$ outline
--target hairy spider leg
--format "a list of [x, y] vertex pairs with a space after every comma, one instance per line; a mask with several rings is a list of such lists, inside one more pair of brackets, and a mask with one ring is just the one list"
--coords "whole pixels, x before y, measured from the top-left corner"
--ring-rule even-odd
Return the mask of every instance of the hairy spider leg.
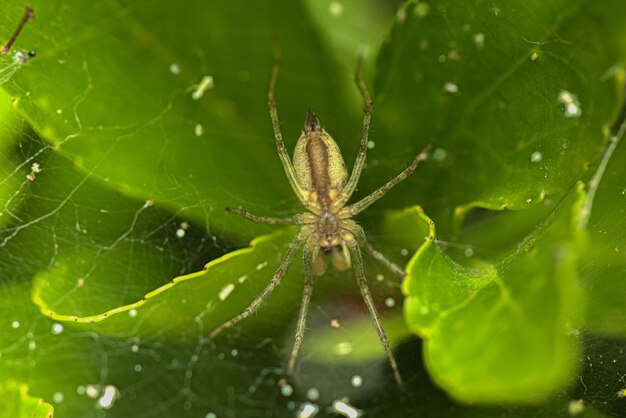
[[338, 213], [341, 218], [349, 218], [358, 214], [382, 197], [391, 189], [406, 178], [413, 173], [421, 161], [425, 160], [428, 156], [428, 152], [432, 146], [432, 144], [428, 144], [414, 159], [410, 166], [409, 166], [394, 178], [384, 185], [359, 201], [351, 205], [344, 208]]
[[372, 112], [373, 103], [366, 86], [363, 76], [363, 65], [364, 59], [363, 55], [359, 55], [357, 59], [357, 65], [355, 73], [355, 82], [359, 90], [364, 102], [363, 118], [360, 144], [357, 156], [349, 179], [336, 200], [330, 208], [332, 212], [336, 212], [338, 209], [342, 208], [349, 199], [355, 190], [358, 184], [363, 166], [365, 162], [368, 145], [368, 138]]
[[364, 247], [367, 252], [376, 260], [378, 261], [399, 277], [403, 279], [406, 275], [405, 271], [400, 267], [385, 257], [380, 251], [376, 250], [372, 244], [368, 242], [363, 228], [351, 220], [346, 220], [343, 228], [349, 231], [356, 236], [359, 244]]
[[357, 281], [363, 298], [367, 306], [375, 328], [385, 351], [395, 379], [399, 387], [403, 390], [404, 386], [403, 380], [400, 374], [398, 365], [393, 353], [379, 315], [377, 311], [369, 289], [364, 271], [363, 262], [360, 249], [353, 235], [348, 231], [344, 236], [344, 240], [350, 249], [352, 255], [354, 268]]
[[406, 276], [406, 272], [400, 267], [388, 259], [379, 251], [374, 248], [371, 243], [370, 243], [364, 239], [361, 243], [366, 250], [374, 259], [378, 261], [389, 269], [393, 273], [402, 279]]
[[212, 339], [224, 330], [234, 325], [240, 321], [248, 317], [258, 309], [264, 301], [273, 291], [279, 284], [286, 273], [293, 259], [295, 254], [306, 237], [304, 229], [302, 229], [290, 244], [287, 250], [286, 254], [277, 270], [269, 283], [259, 296], [240, 314], [225, 322], [216, 328], [208, 335], [209, 339]]
[[273, 64], [268, 93], [268, 105], [274, 133], [277, 148], [279, 156], [289, 182], [296, 195], [304, 206], [307, 206], [308, 194], [302, 188], [298, 182], [296, 176], [295, 171], [288, 153], [285, 146], [282, 136], [275, 98], [275, 90], [280, 68], [280, 49], [277, 41], [274, 45], [274, 64]]
[[245, 210], [241, 209], [226, 207], [225, 210], [230, 213], [238, 215], [257, 223], [266, 224], [298, 225], [302, 225], [308, 223], [313, 223], [311, 222], [306, 222], [306, 216], [303, 214], [299, 214], [289, 217], [283, 218], [260, 216], [256, 215]]
[[317, 234], [312, 234], [303, 247], [303, 267], [305, 278], [304, 290], [295, 334], [294, 343], [287, 367], [287, 375], [293, 374], [301, 344], [303, 340], [310, 301], [313, 289], [313, 280], [312, 267], [314, 259], [317, 257], [319, 251]]

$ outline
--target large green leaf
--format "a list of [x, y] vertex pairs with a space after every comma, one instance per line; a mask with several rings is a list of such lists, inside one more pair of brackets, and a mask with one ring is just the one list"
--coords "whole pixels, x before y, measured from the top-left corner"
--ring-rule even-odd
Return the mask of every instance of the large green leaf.
[[623, 21], [626, 11], [624, 2], [559, 1], [547, 2], [539, 1], [499, 4], [481, 1], [459, 2], [442, 1], [434, 3], [410, 1], [403, 9], [379, 55], [376, 82], [378, 109], [373, 125], [383, 131], [374, 135], [376, 156], [386, 160], [374, 172], [386, 176], [394, 160], [407, 161], [406, 151], [416, 152], [429, 140], [440, 146], [434, 155], [442, 164], [425, 168], [429, 172], [426, 178], [410, 180], [413, 184], [394, 194], [393, 205], [398, 201], [414, 204], [417, 195], [435, 220], [446, 219], [442, 227], [451, 229], [447, 217], [454, 208], [461, 217], [473, 207], [524, 209], [551, 195], [565, 191], [600, 153], [609, 128], [622, 104], [622, 66], [626, 47]]
[[523, 240], [517, 249], [500, 263], [469, 269], [458, 265], [436, 246], [433, 225], [428, 241], [416, 254], [409, 264], [405, 290], [408, 296], [405, 307], [408, 324], [426, 339], [425, 360], [434, 379], [454, 396], [465, 401], [518, 402], [541, 400], [569, 383], [577, 370], [580, 345], [574, 332], [581, 324], [584, 301], [576, 274], [578, 256], [582, 250], [581, 221], [584, 196], [580, 189], [554, 207], [554, 211]]
[[[313, 106], [327, 126], [340, 134], [358, 130], [357, 101], [342, 94], [350, 78], [325, 51], [301, 2], [282, 0], [269, 7], [262, 1], [246, 2], [243, 13], [241, 3], [225, 1], [209, 5], [190, 1], [173, 6], [166, 2], [137, 3], [97, 2], [86, 7], [82, 2], [66, 2], [61, 9], [45, 2], [33, 2], [37, 17], [20, 40], [20, 44], [36, 45], [38, 57], [29, 64], [29, 71], [21, 71], [15, 77], [21, 87], [11, 84], [8, 88], [16, 100], [16, 105], [44, 137], [85, 171], [107, 181], [109, 185], [139, 199], [153, 199], [157, 204], [184, 211], [187, 217], [203, 223], [209, 215], [212, 226], [224, 229], [224, 222], [232, 216], [223, 212], [223, 206], [245, 204], [248, 209], [290, 211], [295, 203], [277, 156], [266, 101], [272, 59], [272, 42], [275, 37], [281, 44], [283, 70], [278, 84], [277, 99], [285, 138], [290, 149], [299, 135], [307, 106]], [[258, 226], [229, 222], [228, 233], [250, 236], [262, 229]], [[194, 93], [204, 77], [212, 77], [204, 96], [194, 101]], [[16, 21], [19, 9], [13, 6], [11, 16]]]
[[[207, 264], [203, 271], [176, 278], [127, 305], [115, 306], [104, 312], [92, 310], [90, 315], [80, 314], [80, 310], [72, 309], [71, 304], [65, 303], [61, 307], [58, 302], [68, 292], [59, 285], [65, 274], [57, 272], [68, 268], [60, 262], [52, 269], [41, 273], [36, 279], [33, 290], [33, 300], [39, 307], [43, 314], [59, 321], [80, 324], [95, 324], [87, 327], [101, 334], [114, 334], [124, 330], [134, 329], [134, 335], [145, 338], [157, 334], [163, 339], [168, 338], [178, 339], [198, 335], [198, 326], [207, 333], [222, 323], [244, 310], [250, 303], [267, 285], [284, 252], [276, 249], [286, 246], [295, 234], [288, 229], [277, 234], [262, 237], [253, 242], [251, 248], [232, 252]], [[280, 287], [273, 296], [273, 303], [264, 311], [266, 315], [288, 317], [294, 314], [284, 309], [285, 305], [297, 307], [298, 296], [288, 284]], [[299, 275], [288, 275], [285, 283], [297, 279]], [[188, 314], [195, 311], [195, 315]]]
[[53, 406], [43, 400], [28, 395], [28, 389], [25, 385], [21, 385], [13, 380], [9, 380], [0, 386], [0, 399], [2, 399], [2, 410], [0, 410], [0, 417], [5, 418], [53, 418]]

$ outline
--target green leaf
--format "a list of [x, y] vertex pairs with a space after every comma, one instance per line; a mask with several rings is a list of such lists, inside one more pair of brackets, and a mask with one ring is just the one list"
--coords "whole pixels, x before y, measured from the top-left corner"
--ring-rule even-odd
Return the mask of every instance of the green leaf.
[[[317, 29], [323, 37], [325, 42], [330, 46], [329, 51], [342, 65], [343, 72], [350, 74], [354, 71], [356, 54], [362, 54], [366, 56], [365, 66], [370, 69], [375, 68], [376, 61], [368, 57], [378, 51], [388, 32], [389, 24], [395, 13], [397, 8], [401, 1], [353, 0], [335, 1], [331, 0], [306, 0], [305, 3], [316, 24]], [[352, 97], [360, 102], [362, 99], [353, 84], [345, 85], [343, 93], [346, 97]]]
[[[564, 192], [580, 176], [599, 153], [622, 102], [623, 78], [622, 63], [626, 54], [624, 20], [626, 8], [623, 2], [559, 1], [548, 3], [538, 1], [501, 4], [480, 1], [462, 2], [439, 1], [435, 3], [409, 1], [396, 20], [387, 43], [380, 51], [376, 81], [377, 111], [372, 125], [380, 132], [375, 140], [377, 156], [384, 156], [386, 163], [371, 171], [385, 178], [397, 165], [392, 161], [407, 161], [406, 152], [416, 153], [427, 141], [434, 141], [438, 147], [432, 156], [441, 163], [420, 168], [429, 174], [420, 179], [415, 175], [401, 191], [396, 191], [387, 203], [413, 205], [417, 196], [435, 220], [446, 219], [454, 207], [461, 219], [472, 207], [524, 209], [552, 195]], [[444, 227], [449, 231], [451, 225], [446, 221]]]
[[[295, 235], [293, 230], [285, 229], [269, 236], [260, 237], [251, 243], [251, 247], [230, 253], [207, 264], [202, 271], [175, 278], [171, 282], [151, 291], [137, 301], [88, 316], [80, 316], [67, 311], [67, 303], [62, 313], [54, 309], [55, 304], [68, 290], [58, 288], [58, 280], [52, 278], [66, 276], [57, 269], [65, 270], [65, 266], [61, 264], [37, 276], [33, 290], [33, 301], [45, 315], [54, 320], [78, 324], [93, 324], [86, 327], [106, 336], [132, 329], [137, 337], [149, 337], [158, 333], [159, 338], [171, 338], [178, 339], [208, 333], [222, 323], [242, 312], [267, 285], [284, 254], [284, 250]], [[272, 294], [272, 301], [264, 311], [264, 315], [278, 319], [290, 317], [294, 313], [284, 309], [284, 305], [296, 307], [301, 295], [291, 291], [295, 280], [300, 280], [299, 273], [287, 275], [282, 285]], [[248, 325], [254, 329], [255, 317], [248, 319]], [[195, 316], [188, 313], [195, 312]]]
[[[408, 275], [404, 287], [407, 297], [405, 311], [408, 323], [417, 332], [425, 337], [425, 361], [435, 381], [456, 398], [468, 402], [534, 402], [544, 399], [568, 384], [577, 370], [580, 344], [575, 334], [580, 325], [584, 299], [576, 277], [577, 260], [582, 248], [581, 213], [585, 195], [580, 186], [554, 208], [553, 212], [522, 241], [517, 249], [500, 263], [476, 269], [469, 269], [456, 264], [436, 246], [432, 223], [430, 239], [416, 254], [407, 268]], [[422, 221], [431, 222], [422, 212], [416, 212]]]
[[494, 266], [484, 266], [483, 271], [477, 272], [466, 268], [452, 261], [435, 243], [436, 238], [434, 222], [428, 218], [420, 207], [416, 207], [403, 222], [423, 222], [430, 228], [425, 242], [410, 261], [407, 267], [408, 276], [404, 283], [404, 292], [409, 296], [405, 302], [405, 310], [409, 323], [415, 331], [425, 338], [430, 338], [433, 332], [433, 328], [442, 315], [461, 304], [474, 295], [484, 285], [494, 280], [496, 274]]
[[28, 395], [28, 388], [25, 384], [20, 384], [13, 380], [9, 380], [0, 385], [0, 399], [2, 399], [2, 408], [0, 411], [0, 418], [52, 418], [54, 409], [50, 404], [45, 402], [41, 399]]
[[[301, 2], [282, 0], [269, 7], [263, 1], [247, 2], [243, 13], [240, 4], [226, 1], [212, 4], [189, 1], [172, 8], [168, 2], [151, 3], [149, 7], [125, 6], [119, 3], [93, 3], [88, 9], [79, 1], [65, 2], [61, 12], [52, 4], [37, 1], [32, 4], [37, 16], [18, 43], [38, 49], [38, 56], [27, 64], [28, 71], [19, 71], [7, 88], [16, 99], [16, 105], [41, 135], [85, 172], [106, 180], [109, 186], [141, 200], [152, 199], [159, 205], [184, 212], [185, 217], [204, 223], [209, 213], [213, 228], [227, 229], [230, 234], [250, 237], [268, 228], [232, 221], [232, 215], [225, 213], [223, 207], [244, 204], [249, 210], [285, 212], [281, 200], [286, 198], [292, 208], [297, 201], [289, 187], [277, 157], [266, 101], [272, 58], [272, 39], [280, 41], [282, 52], [282, 72], [278, 83], [277, 98], [284, 137], [290, 150], [299, 136], [307, 106], [313, 106], [322, 120], [337, 133], [345, 132], [348, 126], [359, 127], [357, 101], [343, 95], [344, 85], [351, 84], [348, 74], [338, 70], [336, 62], [325, 50]], [[195, 101], [192, 95], [204, 77], [210, 77], [207, 92]], [[5, 15], [2, 23], [17, 21], [20, 9], [14, 5]], [[236, 34], [226, 29], [237, 26]]]
[[[374, 54], [396, 8], [387, 1], [223, 2], [106, 2], [87, 5], [73, 1], [33, 3], [37, 17], [24, 28], [13, 49], [37, 49], [37, 58], [16, 66], [12, 56], [0, 56], [0, 81], [15, 101], [3, 97], [0, 143], [0, 335], [0, 383], [12, 379], [27, 385], [32, 396], [53, 400], [57, 414], [69, 417], [219, 416], [294, 416], [307, 405], [318, 409], [316, 417], [332, 413], [333, 401], [346, 397], [367, 416], [552, 417], [575, 413], [590, 417], [619, 415], [623, 340], [583, 338], [585, 357], [579, 376], [575, 373], [581, 343], [563, 333], [590, 330], [595, 335], [622, 336], [619, 278], [624, 275], [615, 246], [622, 242], [620, 158], [607, 169], [608, 187], [601, 182], [593, 208], [581, 277], [590, 303], [590, 324], [580, 322], [585, 305], [572, 272], [582, 245], [564, 218], [576, 206], [571, 195], [555, 210], [555, 204], [598, 156], [620, 105], [624, 51], [623, 1], [557, 3], [411, 2], [398, 13], [384, 50], [365, 64], [375, 67], [375, 107], [368, 160], [356, 197], [366, 195], [401, 170], [431, 137], [437, 141], [431, 160], [359, 219], [376, 247], [401, 266], [415, 250], [441, 274], [423, 275], [426, 266], [413, 262], [406, 308], [413, 331], [427, 338], [424, 347], [400, 321], [400, 282], [367, 258], [367, 276], [407, 384], [407, 392], [399, 392], [351, 274], [331, 272], [317, 280], [297, 374], [287, 380], [283, 369], [291, 349], [302, 286], [299, 256], [280, 287], [254, 315], [210, 342], [205, 336], [212, 327], [246, 307], [270, 278], [295, 230], [271, 230], [223, 212], [225, 204], [279, 217], [299, 210], [276, 155], [266, 101], [274, 38], [281, 42], [283, 61], [277, 92], [281, 125], [289, 151], [300, 133], [306, 107], [312, 106], [342, 149], [349, 168], [356, 152], [361, 129], [360, 98], [351, 80], [356, 49], [365, 43]], [[11, 0], [0, 15], [0, 35], [7, 40], [25, 5]], [[414, 208], [382, 215], [384, 208], [412, 207], [420, 200], [437, 223], [437, 240], [423, 240], [434, 231]], [[576, 94], [583, 114], [568, 119], [558, 98], [563, 89]], [[520, 354], [522, 343], [505, 352], [520, 359], [513, 370], [501, 366], [502, 353], [516, 341], [531, 341], [540, 340]], [[526, 316], [516, 317], [498, 301], [506, 288]], [[197, 101], [191, 97], [204, 76], [213, 76], [213, 86]], [[518, 212], [468, 211], [474, 207], [500, 208], [507, 203]], [[46, 141], [42, 142], [10, 108], [16, 107]], [[508, 330], [493, 334], [499, 324], [531, 330], [524, 335]], [[535, 250], [520, 252], [526, 236], [537, 237]], [[460, 87], [457, 95], [441, 92], [448, 81]], [[554, 263], [552, 248], [565, 247], [564, 258]], [[41, 166], [34, 181], [25, 179], [35, 162]], [[497, 402], [494, 406], [466, 405], [458, 401]], [[334, 355], [336, 346], [353, 348], [350, 354]], [[489, 314], [495, 305], [505, 313], [494, 320]], [[561, 356], [548, 363], [549, 348]], [[519, 378], [500, 384], [509, 372]], [[338, 16], [330, 9], [343, 6], [344, 15]], [[466, 331], [478, 323], [482, 334]], [[454, 399], [431, 382], [431, 375]], [[535, 377], [542, 364], [545, 381]], [[245, 249], [245, 239], [259, 236]], [[455, 209], [458, 229], [452, 235]]]

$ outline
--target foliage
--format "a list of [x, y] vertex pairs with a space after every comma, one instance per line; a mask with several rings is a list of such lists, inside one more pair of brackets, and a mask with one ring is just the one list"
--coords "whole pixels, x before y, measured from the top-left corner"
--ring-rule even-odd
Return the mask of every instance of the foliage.
[[[333, 401], [344, 397], [368, 415], [411, 416], [613, 416], [623, 406], [625, 317], [626, 234], [623, 168], [626, 164], [626, 150], [615, 128], [623, 101], [626, 48], [626, 6], [621, 0], [415, 2], [397, 5], [381, 0], [234, 2], [83, 2], [68, 0], [56, 5], [33, 0], [36, 18], [26, 26], [14, 48], [36, 49], [37, 57], [19, 66], [3, 56], [0, 141], [0, 397], [16, 404], [53, 403], [58, 416], [289, 416], [310, 406], [321, 416], [331, 413]], [[276, 96], [287, 148], [292, 149], [310, 105], [352, 163], [360, 137], [361, 102], [351, 78], [357, 51], [368, 51], [368, 80], [375, 104], [368, 161], [355, 198], [363, 197], [404, 168], [428, 141], [435, 145], [428, 161], [359, 219], [378, 248], [408, 270], [403, 284], [370, 259], [366, 269], [408, 387], [399, 392], [351, 275], [333, 272], [318, 280], [297, 374], [286, 386], [282, 368], [289, 354], [302, 289], [301, 266], [297, 261], [260, 312], [213, 341], [206, 338], [209, 331], [247, 306], [268, 282], [295, 231], [291, 228], [271, 228], [248, 222], [224, 211], [223, 206], [241, 206], [254, 213], [281, 216], [299, 211], [277, 157], [265, 101], [274, 39], [281, 41], [282, 67]], [[11, 0], [0, 15], [0, 36], [9, 37], [25, 5]], [[42, 418], [51, 411], [46, 404], [37, 415]]]

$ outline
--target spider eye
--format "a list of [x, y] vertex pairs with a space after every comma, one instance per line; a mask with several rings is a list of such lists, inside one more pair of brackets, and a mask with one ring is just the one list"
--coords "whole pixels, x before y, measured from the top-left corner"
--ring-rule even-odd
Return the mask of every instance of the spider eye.
[[31, 57], [31, 58], [36, 56], [36, 51], [32, 50], [28, 51], [28, 56]]
[[315, 131], [319, 129], [319, 121], [315, 113], [312, 108], [308, 107], [305, 122], [305, 130], [310, 131]]
[[322, 247], [322, 252], [324, 255], [328, 255], [332, 253], [333, 252], [333, 248], [331, 247]]

